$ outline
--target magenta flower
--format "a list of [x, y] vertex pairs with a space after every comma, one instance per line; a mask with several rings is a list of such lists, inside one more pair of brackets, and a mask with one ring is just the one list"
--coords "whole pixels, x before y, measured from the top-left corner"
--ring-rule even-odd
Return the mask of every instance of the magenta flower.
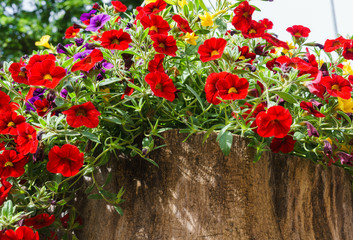
[[86, 29], [87, 31], [91, 31], [95, 32], [102, 28], [106, 22], [110, 20], [110, 16], [105, 14], [100, 14], [95, 16], [90, 19], [90, 23], [87, 27]]

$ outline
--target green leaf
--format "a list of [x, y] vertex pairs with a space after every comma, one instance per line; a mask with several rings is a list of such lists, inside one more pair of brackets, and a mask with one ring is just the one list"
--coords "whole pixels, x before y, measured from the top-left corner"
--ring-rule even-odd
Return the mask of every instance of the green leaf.
[[53, 192], [57, 192], [58, 190], [58, 183], [55, 181], [49, 181], [44, 184], [47, 186], [48, 190], [49, 189]]
[[204, 3], [203, 0], [198, 0], [200, 6], [204, 11], [208, 11], [208, 9]]
[[139, 87], [131, 83], [129, 83], [128, 86], [140, 92], [143, 92], [143, 90]]
[[91, 193], [95, 185], [94, 184], [93, 182], [89, 187], [87, 187], [86, 191], [85, 189], [85, 194], [87, 194]]
[[206, 34], [210, 33], [210, 30], [202, 29], [200, 29], [196, 31], [195, 34], [198, 35]]
[[85, 137], [89, 139], [94, 142], [99, 143], [101, 143], [98, 137], [94, 134], [90, 132], [86, 131], [82, 131], [81, 134]]
[[119, 214], [120, 215], [122, 216], [123, 214], [123, 210], [119, 207], [118, 206], [114, 206], [114, 208]]
[[274, 91], [272, 92], [276, 94], [284, 100], [288, 102], [293, 104], [297, 103], [296, 97], [295, 99], [291, 94], [285, 92], [275, 91]]
[[71, 65], [74, 59], [72, 58], [70, 58], [64, 62], [61, 67], [66, 68], [70, 65]]
[[220, 141], [219, 140], [222, 136], [232, 124], [233, 123], [229, 123], [229, 124], [222, 128], [218, 135], [216, 139], [216, 141]]
[[350, 118], [347, 114], [342, 111], [338, 110], [337, 113], [340, 114], [344, 119], [345, 117], [345, 119], [348, 123], [350, 126], [352, 122]]
[[144, 157], [145, 161], [146, 160], [155, 166], [159, 168], [159, 165], [153, 160], [149, 158]]
[[225, 156], [228, 156], [230, 152], [233, 141], [233, 137], [232, 133], [227, 131], [223, 134], [222, 135], [219, 139], [219, 144], [222, 151]]
[[121, 125], [122, 123], [120, 119], [116, 117], [112, 116], [108, 116], [108, 117], [103, 118], [103, 120], [114, 123], [118, 125]]
[[65, 100], [64, 99], [60, 97], [56, 97], [55, 102], [55, 104], [59, 107], [60, 107], [65, 104]]
[[203, 105], [203, 103], [200, 97], [190, 86], [186, 84], [186, 86], [190, 92], [194, 95], [200, 104], [201, 107], [204, 112], [205, 109]]
[[102, 199], [104, 198], [100, 195], [102, 194], [92, 194], [87, 197], [89, 199]]
[[100, 84], [97, 85], [102, 86], [109, 85], [109, 84], [120, 81], [122, 80], [119, 78], [109, 78], [107, 79], [106, 79], [98, 83]]
[[222, 124], [217, 124], [219, 125], [215, 125], [208, 129], [206, 133], [204, 135], [202, 143], [206, 143], [205, 142], [213, 131], [217, 128], [221, 127], [222, 126], [224, 125]]

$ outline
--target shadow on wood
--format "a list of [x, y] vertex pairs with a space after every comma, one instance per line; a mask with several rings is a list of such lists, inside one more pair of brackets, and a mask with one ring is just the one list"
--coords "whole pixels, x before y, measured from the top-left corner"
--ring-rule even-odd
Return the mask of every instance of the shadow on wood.
[[202, 145], [203, 134], [196, 134], [183, 143], [186, 136], [175, 131], [164, 132], [165, 140], [159, 140], [161, 144], [165, 143], [167, 146], [151, 153], [151, 157], [159, 164], [160, 168], [156, 168], [144, 160], [121, 160], [111, 161], [108, 167], [101, 168], [96, 178], [101, 179], [109, 171], [113, 171], [113, 180], [109, 187], [111, 191], [118, 192], [121, 186], [125, 186], [127, 190], [123, 198], [127, 201], [122, 204], [125, 213], [121, 218], [114, 209], [102, 200], [87, 200], [84, 195], [76, 205], [84, 220], [84, 229], [78, 234], [79, 239], [92, 240], [102, 239], [106, 240], [173, 239], [177, 240], [192, 239], [215, 239], [219, 240], [236, 239], [310, 240], [315, 239], [326, 240], [353, 239], [353, 233], [350, 229], [353, 224], [352, 180], [348, 173], [337, 167], [326, 169], [308, 160], [284, 155], [266, 153], [258, 163], [253, 163], [253, 149], [247, 147], [247, 140], [235, 135], [230, 155], [225, 158], [216, 142], [215, 133]]

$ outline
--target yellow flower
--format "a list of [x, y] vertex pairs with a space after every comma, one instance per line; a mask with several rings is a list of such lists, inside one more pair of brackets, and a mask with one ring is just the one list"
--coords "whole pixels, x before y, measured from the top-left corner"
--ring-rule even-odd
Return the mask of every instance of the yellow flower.
[[40, 41], [35, 42], [35, 45], [38, 46], [42, 46], [48, 48], [52, 48], [52, 47], [48, 42], [50, 38], [50, 36], [49, 35], [45, 35], [41, 37]]
[[196, 34], [193, 32], [190, 34], [188, 31], [185, 36], [182, 37], [184, 41], [185, 40], [188, 44], [195, 45], [196, 45], [196, 39], [199, 37], [194, 35]]
[[337, 109], [338, 109], [345, 113], [353, 113], [353, 102], [352, 98], [348, 99], [343, 99], [338, 97], [338, 104]]
[[157, 1], [158, 0], [145, 0], [146, 5], [150, 3], [153, 3]]
[[[102, 99], [103, 97], [104, 101], [108, 103], [110, 98], [111, 98], [111, 95], [110, 94], [105, 94], [107, 95], [103, 95]], [[101, 91], [106, 93], [110, 93], [110, 89], [108, 88], [104, 88], [99, 90], [101, 90]]]
[[188, 0], [178, 0], [178, 4], [181, 8], [185, 8], [183, 7], [188, 4], [187, 1]]
[[211, 14], [207, 12], [206, 11], [204, 15], [199, 15], [199, 17], [201, 20], [201, 25], [205, 27], [209, 26], [213, 26], [213, 18]]
[[212, 15], [212, 18], [215, 18], [221, 14], [225, 13], [227, 10], [221, 10], [217, 12]]
[[349, 75], [347, 74], [352, 75], [353, 75], [353, 72], [350, 61], [344, 61], [343, 64], [344, 65], [343, 68], [343, 74], [345, 75]]

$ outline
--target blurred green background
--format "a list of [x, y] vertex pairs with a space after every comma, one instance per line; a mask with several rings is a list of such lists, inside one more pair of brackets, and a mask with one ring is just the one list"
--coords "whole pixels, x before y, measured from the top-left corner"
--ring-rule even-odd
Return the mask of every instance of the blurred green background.
[[[55, 46], [59, 43], [68, 43], [68, 40], [63, 40], [65, 30], [74, 23], [80, 23], [79, 19], [82, 13], [89, 12], [92, 8], [93, 4], [97, 2], [101, 5], [104, 3], [108, 4], [112, 1], [77, 0], [0, 0], [0, 32], [0, 63], [3, 61], [19, 61], [20, 57], [26, 54], [31, 54], [33, 50], [38, 49], [35, 43], [44, 35], [51, 35], [50, 43]], [[128, 7], [128, 13], [137, 6], [141, 5], [144, 0], [119, 0]]]

